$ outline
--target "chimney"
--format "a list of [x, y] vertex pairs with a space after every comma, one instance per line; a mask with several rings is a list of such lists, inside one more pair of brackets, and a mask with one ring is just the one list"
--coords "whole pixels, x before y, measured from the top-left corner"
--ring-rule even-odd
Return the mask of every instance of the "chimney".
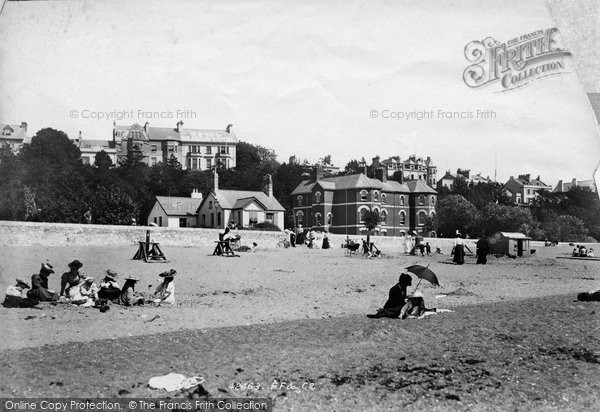
[[180, 120], [177, 124], [177, 128], [176, 129], [178, 133], [181, 133], [183, 129], [183, 121]]
[[25, 133], [27, 130], [27, 123], [25, 122], [21, 122], [20, 128], [24, 129]]
[[271, 198], [273, 197], [273, 183], [271, 174], [268, 174], [266, 177], [265, 194]]
[[199, 189], [195, 188], [196, 189], [193, 189], [191, 194], [191, 198], [196, 199], [202, 199], [203, 197], [203, 196]]
[[401, 169], [400, 172], [400, 179], [399, 183], [403, 184], [404, 182], [404, 173]]
[[82, 138], [82, 134], [81, 130], [79, 130], [78, 135], [78, 141], [81, 142]]
[[314, 167], [313, 171], [312, 176], [315, 181], [321, 180], [323, 177], [324, 173], [324, 169], [321, 167], [316, 166], [318, 167]]
[[215, 168], [215, 171], [213, 173], [213, 189], [215, 193], [218, 191], [218, 174]]
[[375, 178], [378, 179], [384, 183], [387, 182], [387, 169], [383, 167], [379, 167], [381, 168], [376, 169], [375, 174]]
[[[577, 180], [578, 179], [574, 178], [572, 180], [572, 186], [575, 187], [577, 186]], [[539, 181], [539, 178], [538, 179]]]
[[147, 137], [149, 133], [149, 122], [146, 122], [144, 125], [144, 131], [146, 134]]
[[233, 126], [233, 124], [228, 124], [225, 130], [226, 130], [227, 133], [231, 133], [231, 129]]

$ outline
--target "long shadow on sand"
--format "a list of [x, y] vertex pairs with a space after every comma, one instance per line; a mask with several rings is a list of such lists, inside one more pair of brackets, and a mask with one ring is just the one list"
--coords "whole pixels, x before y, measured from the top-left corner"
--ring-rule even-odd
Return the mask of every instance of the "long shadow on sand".
[[276, 410], [326, 410], [470, 409], [476, 406], [478, 410], [518, 409], [593, 410], [600, 400], [597, 378], [600, 372], [600, 340], [598, 316], [600, 304], [592, 302], [574, 302], [572, 296], [555, 296], [511, 302], [458, 307], [453, 312], [440, 314], [420, 320], [374, 319], [358, 316], [182, 332], [4, 351], [0, 352], [0, 363], [4, 375], [0, 384], [0, 396], [160, 397], [185, 395], [151, 390], [146, 386], [150, 377], [176, 371], [188, 376], [201, 375], [206, 378], [205, 388], [212, 396], [267, 396], [273, 398]]

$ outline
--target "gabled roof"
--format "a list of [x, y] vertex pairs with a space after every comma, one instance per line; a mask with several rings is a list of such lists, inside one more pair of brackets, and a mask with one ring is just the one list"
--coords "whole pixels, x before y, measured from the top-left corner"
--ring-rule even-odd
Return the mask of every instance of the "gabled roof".
[[500, 232], [501, 235], [507, 238], [514, 239], [531, 239], [522, 233], [516, 232]]
[[250, 197], [248, 198], [238, 199], [235, 203], [232, 209], [242, 209], [246, 207], [248, 205], [254, 202], [258, 203], [262, 208], [266, 210], [267, 208], [266, 206], [255, 197]]
[[432, 188], [426, 184], [421, 180], [411, 180], [406, 182], [410, 190], [410, 192], [417, 193], [430, 193], [437, 194], [437, 191]]
[[416, 191], [420, 193], [438, 193], [421, 181], [417, 184], [413, 184], [411, 189], [410, 182], [402, 184], [396, 181], [390, 180], [383, 182], [378, 179], [370, 178], [361, 173], [357, 174], [340, 176], [326, 177], [319, 180], [317, 182], [308, 180], [303, 181], [292, 191], [291, 195], [303, 194], [312, 192], [313, 188], [317, 184], [327, 190], [365, 189], [377, 189], [390, 192], [402, 192], [407, 193]]
[[283, 211], [285, 210], [275, 197], [270, 197], [262, 191], [224, 190], [220, 189], [215, 192], [211, 192], [215, 198], [219, 202], [219, 206], [223, 209], [236, 209], [245, 206], [253, 200], [255, 200], [265, 208], [265, 210], [272, 211]]
[[25, 127], [21, 127], [21, 125], [0, 124], [0, 138], [4, 139], [8, 139], [21, 140], [26, 138], [27, 131]]
[[201, 203], [202, 199], [199, 198], [183, 197], [156, 196], [156, 200], [160, 205], [167, 215], [172, 216], [186, 216], [188, 213], [195, 214], [197, 209]]

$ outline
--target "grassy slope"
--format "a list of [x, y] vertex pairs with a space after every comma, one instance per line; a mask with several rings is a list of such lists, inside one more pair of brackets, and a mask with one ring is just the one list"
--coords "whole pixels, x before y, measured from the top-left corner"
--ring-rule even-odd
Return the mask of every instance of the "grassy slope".
[[[598, 315], [600, 304], [573, 302], [573, 296], [556, 296], [501, 303], [490, 306], [459, 307], [455, 312], [436, 315], [422, 320], [374, 320], [359, 316], [171, 333], [0, 352], [0, 364], [3, 374], [0, 384], [0, 396], [126, 396], [163, 397], [168, 393], [147, 388], [148, 378], [173, 371], [189, 376], [200, 374], [206, 378], [205, 388], [214, 396], [240, 395], [267, 396], [274, 398], [276, 410], [398, 410], [402, 409], [455, 410], [594, 410], [600, 403], [600, 325]], [[261, 390], [233, 390], [228, 387], [232, 382], [261, 383]], [[298, 390], [289, 387], [271, 389], [271, 384], [276, 380], [294, 383]], [[300, 389], [303, 382], [314, 382], [315, 391]]]

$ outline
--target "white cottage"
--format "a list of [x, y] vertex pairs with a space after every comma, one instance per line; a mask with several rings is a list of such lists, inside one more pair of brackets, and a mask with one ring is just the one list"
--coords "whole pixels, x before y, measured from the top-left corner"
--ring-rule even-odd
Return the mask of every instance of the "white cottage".
[[223, 190], [218, 187], [218, 174], [214, 173], [213, 190], [205, 196], [197, 211], [197, 221], [199, 227], [224, 228], [229, 222], [234, 221], [238, 226], [251, 227], [259, 223], [268, 222], [283, 230], [284, 226], [284, 208], [273, 195], [273, 188], [272, 179], [269, 174], [266, 192], [257, 191]]
[[168, 227], [172, 228], [185, 227], [197, 227], [196, 211], [202, 201], [202, 195], [198, 190], [194, 189], [192, 193], [191, 197], [178, 197], [156, 196], [156, 200], [148, 218], [148, 225], [154, 224], [160, 227]]

